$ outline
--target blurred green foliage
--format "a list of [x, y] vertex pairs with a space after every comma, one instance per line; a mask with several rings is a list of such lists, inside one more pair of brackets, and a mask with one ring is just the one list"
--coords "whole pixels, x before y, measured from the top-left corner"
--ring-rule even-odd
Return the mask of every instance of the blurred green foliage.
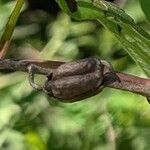
[[148, 20], [150, 20], [150, 11], [149, 7], [150, 5], [150, 1], [148, 0], [140, 0], [141, 4], [141, 8], [142, 8]]
[[[96, 96], [89, 98], [86, 100], [70, 104], [62, 103], [47, 96], [41, 92], [33, 91], [28, 82], [26, 73], [15, 72], [17, 73], [1, 73], [0, 78], [0, 150], [87, 150], [148, 150], [150, 146], [149, 138], [150, 124], [150, 107], [147, 102], [143, 97], [137, 95], [108, 88]], [[142, 72], [130, 58], [115, 39], [112, 34], [103, 28], [99, 23], [90, 21], [78, 22], [72, 19], [61, 11], [55, 12], [55, 13], [43, 10], [45, 9], [29, 9], [30, 3], [27, 3], [19, 18], [14, 34], [10, 52], [8, 56], [10, 58], [33, 58], [39, 58], [69, 61], [95, 55], [107, 60], [111, 62], [116, 70], [126, 72], [140, 76], [144, 76]], [[125, 8], [132, 17], [148, 31], [148, 27], [146, 21], [139, 5], [138, 0], [128, 0], [125, 6]], [[15, 1], [1, 0], [0, 3], [0, 31], [1, 35], [4, 30], [5, 25], [15, 3]]]

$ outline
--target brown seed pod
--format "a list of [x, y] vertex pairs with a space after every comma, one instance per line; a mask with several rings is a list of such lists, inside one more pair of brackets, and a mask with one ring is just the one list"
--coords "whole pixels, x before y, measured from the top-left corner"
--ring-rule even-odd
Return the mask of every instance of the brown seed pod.
[[49, 95], [57, 98], [63, 101], [66, 100], [66, 102], [71, 102], [81, 100], [87, 97], [93, 96], [94, 95], [101, 91], [102, 89], [101, 85], [103, 80], [103, 65], [100, 60], [101, 59], [94, 57], [90, 57], [92, 58], [88, 58], [77, 61], [66, 63], [58, 67], [57, 69], [53, 70], [53, 74], [52, 75], [45, 84], [44, 89]]

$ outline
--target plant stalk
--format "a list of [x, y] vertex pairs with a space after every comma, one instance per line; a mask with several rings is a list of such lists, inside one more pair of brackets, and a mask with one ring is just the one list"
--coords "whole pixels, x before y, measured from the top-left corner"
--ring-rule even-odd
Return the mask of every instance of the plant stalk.
[[139, 94], [148, 98], [149, 96], [150, 98], [150, 79], [147, 79], [131, 75], [123, 73], [116, 73], [116, 74], [119, 78], [120, 82], [117, 81], [107, 86], [109, 87], [122, 90], [132, 92], [138, 94]]
[[[28, 67], [32, 64], [36, 65], [36, 68], [35, 73], [38, 74], [47, 75], [47, 73], [53, 71], [50, 69], [54, 69], [56, 68], [65, 62], [41, 60], [31, 60], [27, 59], [23, 60], [16, 60], [4, 59], [0, 59], [0, 70], [11, 71], [19, 71], [28, 72]], [[127, 91], [141, 95], [147, 97], [145, 98], [150, 98], [150, 79], [143, 78], [131, 75], [128, 74], [115, 72], [119, 80], [116, 80], [112, 83], [106, 85], [104, 86], [125, 91]], [[111, 78], [111, 76], [108, 77]], [[103, 65], [105, 65], [104, 63]], [[108, 67], [107, 65], [106, 67]], [[114, 72], [113, 73], [114, 75]], [[113, 76], [112, 77], [113, 79]]]

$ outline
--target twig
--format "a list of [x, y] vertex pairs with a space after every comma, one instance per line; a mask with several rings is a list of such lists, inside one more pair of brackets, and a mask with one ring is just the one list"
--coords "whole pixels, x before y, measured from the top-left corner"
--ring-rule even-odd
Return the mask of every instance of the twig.
[[117, 82], [117, 81], [107, 86], [109, 87], [122, 90], [127, 91], [128, 91], [142, 95], [148, 98], [149, 96], [150, 98], [150, 79], [141, 78], [136, 76], [131, 75], [123, 73], [116, 73], [120, 80], [120, 82]]
[[40, 74], [46, 75], [46, 73], [41, 71], [40, 68], [40, 67], [47, 68], [52, 69], [56, 68], [65, 62], [54, 61], [44, 60], [46, 61], [42, 60], [29, 60], [31, 59], [18, 60], [2, 59], [0, 59], [0, 69], [2, 70], [15, 71], [19, 71], [28, 72], [28, 69], [27, 69], [29, 65], [34, 64], [38, 66], [39, 66], [39, 70], [37, 66], [37, 71], [36, 69], [35, 73]]
[[[117, 77], [118, 75], [119, 80], [112, 83], [106, 85], [106, 87], [108, 87], [118, 89], [125, 91], [129, 91], [130, 92], [139, 94], [148, 98], [150, 98], [150, 79], [141, 78], [136, 76], [131, 75], [123, 73], [118, 73], [116, 72]], [[36, 64], [37, 68], [35, 71], [36, 74], [48, 75], [47, 74], [48, 71], [51, 72], [51, 69], [55, 69], [56, 68], [65, 62], [53, 61], [35, 60], [27, 60], [29, 59], [23, 60], [18, 60], [20, 61], [7, 59], [2, 60], [1, 58], [0, 63], [0, 69], [11, 71], [19, 71], [28, 72], [28, 66], [30, 66], [32, 64]], [[111, 79], [111, 73], [110, 76], [106, 76], [106, 78], [104, 74], [105, 81], [107, 78]], [[41, 67], [46, 69], [44, 70], [46, 71], [41, 70]], [[107, 65], [106, 67], [108, 67]]]

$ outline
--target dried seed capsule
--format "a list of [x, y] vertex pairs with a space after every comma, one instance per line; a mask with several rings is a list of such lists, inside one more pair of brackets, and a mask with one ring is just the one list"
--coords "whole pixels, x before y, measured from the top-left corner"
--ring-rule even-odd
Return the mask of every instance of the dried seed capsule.
[[103, 80], [103, 65], [100, 60], [101, 59], [94, 57], [90, 57], [92, 58], [88, 58], [73, 62], [66, 63], [58, 67], [57, 69], [53, 70], [53, 74], [52, 74], [51, 78], [46, 81], [44, 89], [49, 95], [57, 98], [63, 100], [61, 101], [71, 102], [81, 100], [87, 97], [89, 97], [96, 94], [102, 89], [101, 84]]

